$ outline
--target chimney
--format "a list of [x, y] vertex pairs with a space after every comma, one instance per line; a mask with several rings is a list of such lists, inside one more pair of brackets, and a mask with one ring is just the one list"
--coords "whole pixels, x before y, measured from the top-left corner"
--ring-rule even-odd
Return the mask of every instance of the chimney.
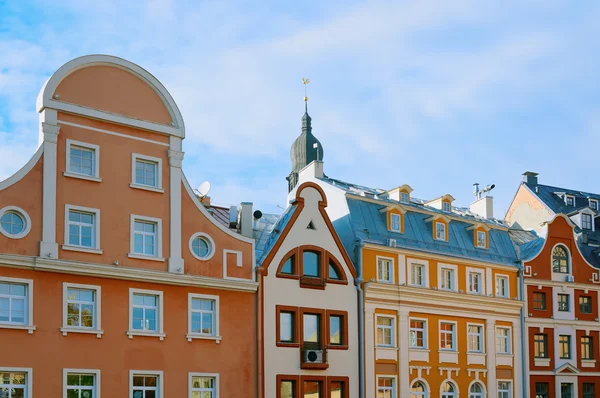
[[253, 234], [253, 215], [252, 210], [253, 204], [250, 202], [243, 202], [240, 204], [240, 208], [239, 217], [240, 233], [244, 236], [252, 238]]
[[534, 186], [538, 184], [538, 173], [532, 172], [526, 171], [528, 172], [523, 173], [523, 182], [524, 182], [528, 185], [532, 185]]
[[477, 199], [470, 205], [469, 210], [473, 213], [485, 218], [489, 219], [493, 218], [493, 197], [489, 196], [484, 196], [478, 199]]

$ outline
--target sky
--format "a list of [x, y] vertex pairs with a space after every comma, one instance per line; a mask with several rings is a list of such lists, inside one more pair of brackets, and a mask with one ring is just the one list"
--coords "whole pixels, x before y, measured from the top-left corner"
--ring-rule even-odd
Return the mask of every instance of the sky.
[[494, 1], [358, 1], [354, 0], [302, 1], [122, 1], [58, 0], [48, 1], [0, 0], [0, 181], [24, 166], [37, 147], [36, 97], [45, 80], [64, 63], [78, 56], [97, 53], [119, 56], [140, 65], [159, 79], [172, 94], [184, 117], [186, 128], [184, 171], [193, 187], [210, 180], [212, 202], [231, 205], [250, 200], [262, 212], [279, 213], [286, 204], [290, 146], [300, 133], [304, 92], [301, 77], [309, 77], [309, 112], [313, 120], [313, 132], [323, 145], [325, 173], [330, 177], [387, 190], [406, 183], [414, 188], [413, 197], [432, 199], [448, 193], [456, 198], [455, 206], [468, 206], [473, 200], [473, 183], [497, 185], [493, 191], [495, 216], [502, 219], [525, 171], [538, 171], [540, 183], [600, 193], [595, 151], [600, 147], [600, 3], [546, 0]]

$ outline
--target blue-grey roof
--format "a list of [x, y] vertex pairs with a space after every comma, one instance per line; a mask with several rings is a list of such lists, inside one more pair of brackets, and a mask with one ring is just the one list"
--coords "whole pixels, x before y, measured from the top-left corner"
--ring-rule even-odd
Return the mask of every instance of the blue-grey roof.
[[[571, 214], [571, 213], [589, 206], [589, 199], [594, 199], [600, 201], [600, 195], [581, 191], [538, 184], [526, 184], [532, 192], [533, 192], [555, 213]], [[575, 206], [570, 206], [566, 205], [565, 200], [557, 194], [566, 194], [575, 196]]]
[[538, 238], [528, 242], [524, 243], [518, 246], [517, 251], [519, 258], [523, 261], [527, 261], [535, 257], [543, 247], [545, 240], [542, 238]]
[[253, 236], [256, 241], [255, 250], [257, 266], [261, 266], [262, 262], [274, 245], [286, 226], [292, 215], [297, 207], [297, 205], [290, 205], [281, 216], [269, 214], [263, 214], [263, 217], [255, 223], [253, 230]]

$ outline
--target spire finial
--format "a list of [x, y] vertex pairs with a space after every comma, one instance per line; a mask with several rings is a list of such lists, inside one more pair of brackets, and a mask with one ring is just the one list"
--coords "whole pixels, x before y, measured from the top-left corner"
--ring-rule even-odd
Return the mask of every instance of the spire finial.
[[307, 104], [308, 100], [307, 93], [307, 86], [310, 82], [310, 79], [308, 78], [304, 78], [303, 76], [302, 81], [304, 85], [305, 93], [304, 99], [305, 103], [305, 112], [307, 112]]

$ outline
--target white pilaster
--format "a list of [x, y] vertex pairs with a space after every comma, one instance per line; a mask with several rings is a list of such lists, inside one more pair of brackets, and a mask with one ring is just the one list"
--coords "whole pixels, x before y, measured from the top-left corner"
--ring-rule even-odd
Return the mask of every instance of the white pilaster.
[[497, 393], [496, 363], [495, 336], [495, 319], [486, 319], [486, 339], [487, 375], [488, 387], [487, 385], [488, 392], [487, 397], [496, 397]]
[[523, 349], [521, 342], [522, 337], [521, 336], [521, 323], [520, 319], [518, 320], [514, 320], [512, 329], [513, 331], [513, 340], [514, 344], [513, 359], [513, 370], [514, 392], [514, 396], [519, 396], [522, 391], [524, 379], [527, 377], [523, 369], [522, 362], [522, 356], [525, 352]]
[[373, 308], [365, 307], [365, 332], [364, 330], [365, 340], [365, 396], [368, 397], [375, 395], [375, 384], [376, 380], [375, 369], [375, 339], [374, 310]]
[[56, 203], [57, 167], [57, 145], [59, 130], [60, 128], [57, 123], [57, 114], [56, 110], [46, 109], [40, 113], [40, 138], [43, 138], [43, 184], [42, 207], [42, 240], [40, 243], [40, 257], [58, 259], [58, 245], [56, 241], [56, 212], [57, 208]]
[[400, 398], [410, 398], [411, 395], [409, 385], [410, 382], [409, 377], [409, 338], [410, 340], [409, 331], [409, 311], [403, 309], [398, 311], [398, 323], [399, 327], [398, 331], [399, 353], [399, 384]]
[[182, 224], [181, 203], [182, 167], [182, 161], [185, 155], [181, 150], [182, 139], [178, 137], [170, 137], [170, 148], [168, 152], [170, 169], [169, 171], [170, 181], [170, 246], [168, 262], [168, 272], [184, 274], [184, 262], [182, 258]]

